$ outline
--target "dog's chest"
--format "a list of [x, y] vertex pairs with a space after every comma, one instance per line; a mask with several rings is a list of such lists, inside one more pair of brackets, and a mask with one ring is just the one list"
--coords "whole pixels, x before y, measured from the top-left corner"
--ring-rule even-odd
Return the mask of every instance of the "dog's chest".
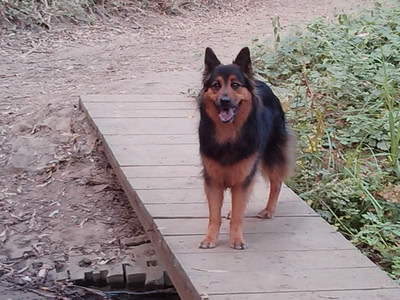
[[246, 158], [241, 160], [234, 164], [227, 166], [222, 165], [213, 159], [206, 156], [202, 154], [202, 160], [205, 172], [211, 183], [212, 184], [216, 184], [225, 188], [229, 188], [239, 184], [243, 184], [256, 166], [257, 162], [258, 153], [257, 152], [252, 155]]

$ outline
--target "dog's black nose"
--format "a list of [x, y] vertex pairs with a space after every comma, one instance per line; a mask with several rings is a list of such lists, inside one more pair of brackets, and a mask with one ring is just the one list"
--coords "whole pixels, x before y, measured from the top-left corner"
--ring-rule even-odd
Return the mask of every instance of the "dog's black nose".
[[230, 103], [231, 101], [229, 97], [225, 96], [224, 96], [222, 97], [221, 97], [220, 101], [220, 105], [226, 105]]

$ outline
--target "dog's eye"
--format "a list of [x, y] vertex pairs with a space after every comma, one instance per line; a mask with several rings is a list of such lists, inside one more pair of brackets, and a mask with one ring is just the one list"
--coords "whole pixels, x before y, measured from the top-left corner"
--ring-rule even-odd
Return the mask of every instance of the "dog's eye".
[[218, 90], [222, 87], [221, 86], [219, 82], [215, 82], [214, 84], [213, 82], [213, 86], [212, 84], [213, 88], [215, 88], [217, 90]]
[[231, 87], [235, 90], [237, 90], [240, 86], [241, 85], [235, 82], [234, 81], [231, 85]]

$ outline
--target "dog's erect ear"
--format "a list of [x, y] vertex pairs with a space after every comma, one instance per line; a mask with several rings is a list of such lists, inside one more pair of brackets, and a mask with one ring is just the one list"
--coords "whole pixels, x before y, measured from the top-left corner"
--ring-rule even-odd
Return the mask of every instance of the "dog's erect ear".
[[250, 56], [250, 51], [248, 47], [243, 47], [237, 56], [233, 63], [239, 66], [242, 70], [244, 72], [248, 74], [251, 74], [252, 72], [252, 68]]
[[221, 64], [214, 52], [211, 48], [207, 47], [205, 53], [205, 72], [210, 73], [214, 70], [214, 68]]

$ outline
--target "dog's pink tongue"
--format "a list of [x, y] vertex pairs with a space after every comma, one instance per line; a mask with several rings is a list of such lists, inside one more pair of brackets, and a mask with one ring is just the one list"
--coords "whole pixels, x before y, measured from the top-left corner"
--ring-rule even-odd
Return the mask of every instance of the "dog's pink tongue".
[[220, 112], [219, 115], [220, 120], [224, 122], [228, 122], [229, 121], [233, 118], [234, 112], [233, 108], [227, 108], [229, 109], [225, 109]]

